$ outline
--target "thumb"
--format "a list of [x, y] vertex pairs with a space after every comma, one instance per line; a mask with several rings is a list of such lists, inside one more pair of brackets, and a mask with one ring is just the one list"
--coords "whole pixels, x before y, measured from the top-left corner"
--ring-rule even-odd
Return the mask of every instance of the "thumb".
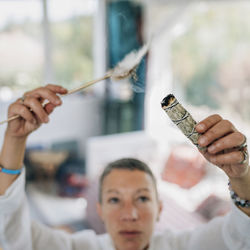
[[51, 103], [47, 103], [49, 104], [46, 104], [44, 108], [47, 113], [50, 114], [51, 114], [56, 106]]

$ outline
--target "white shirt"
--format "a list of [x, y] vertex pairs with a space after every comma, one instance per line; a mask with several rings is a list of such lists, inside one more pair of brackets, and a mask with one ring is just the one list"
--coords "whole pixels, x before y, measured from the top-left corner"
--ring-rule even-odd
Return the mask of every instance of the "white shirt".
[[[8, 189], [3, 196], [0, 196], [0, 246], [5, 250], [114, 250], [112, 241], [108, 234], [100, 235], [96, 235], [94, 231], [90, 230], [85, 230], [71, 235], [58, 230], [52, 229], [36, 222], [32, 222], [30, 218], [28, 206], [24, 189], [25, 178], [24, 171]], [[242, 250], [250, 250], [250, 218], [234, 205], [232, 210], [227, 216], [214, 219], [205, 225], [199, 227], [195, 230], [177, 234], [167, 230], [161, 233], [153, 235], [150, 244], [150, 250]]]

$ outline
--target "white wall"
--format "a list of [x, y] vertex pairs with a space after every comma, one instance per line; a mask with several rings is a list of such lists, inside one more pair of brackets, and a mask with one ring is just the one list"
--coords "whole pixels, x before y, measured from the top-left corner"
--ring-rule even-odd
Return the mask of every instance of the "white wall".
[[103, 169], [106, 165], [112, 161], [122, 158], [127, 157], [133, 157], [144, 161], [153, 167], [151, 163], [155, 163], [157, 155], [157, 146], [156, 142], [143, 131], [135, 131], [131, 132], [123, 133], [108, 135], [98, 136], [87, 139], [86, 154], [86, 165], [87, 173], [89, 178], [95, 180], [101, 173]]

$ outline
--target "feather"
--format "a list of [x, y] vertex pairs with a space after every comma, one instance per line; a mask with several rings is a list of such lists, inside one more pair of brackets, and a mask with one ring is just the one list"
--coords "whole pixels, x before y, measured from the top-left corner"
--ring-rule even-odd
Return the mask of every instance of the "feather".
[[145, 44], [145, 45], [141, 47], [138, 51], [133, 51], [126, 55], [123, 60], [118, 63], [110, 72], [111, 72], [111, 79], [116, 80], [120, 80], [131, 76], [136, 69], [136, 68], [139, 64], [144, 56], [145, 56], [149, 49], [149, 44]]

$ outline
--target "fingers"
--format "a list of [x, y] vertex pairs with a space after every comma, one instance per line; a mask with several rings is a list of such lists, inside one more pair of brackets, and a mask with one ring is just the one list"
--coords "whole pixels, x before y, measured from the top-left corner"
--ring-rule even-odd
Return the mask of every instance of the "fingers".
[[215, 165], [219, 166], [226, 165], [238, 165], [243, 164], [244, 160], [245, 160], [245, 156], [243, 152], [238, 150], [239, 151], [234, 151], [232, 152], [215, 155], [209, 155], [207, 154], [206, 158], [212, 163]]
[[48, 123], [49, 121], [48, 113], [46, 112], [41, 103], [37, 98], [31, 96], [27, 96], [25, 99], [23, 104], [31, 110], [33, 110], [32, 111], [38, 119], [38, 122], [41, 123]]
[[[55, 107], [61, 105], [62, 103], [61, 99], [57, 96], [57, 93], [64, 94], [68, 91], [60, 86], [50, 84], [45, 87], [38, 88], [25, 94], [25, 98], [23, 102], [23, 104], [30, 108], [35, 114], [38, 119], [39, 123], [46, 123], [50, 120], [48, 115], [52, 112]], [[44, 100], [48, 100], [50, 102], [44, 106], [44, 108], [42, 104]]]
[[218, 140], [214, 141], [208, 148], [208, 152], [212, 154], [215, 154], [222, 151], [226, 149], [229, 149], [239, 147], [245, 142], [245, 136], [241, 133], [237, 131], [223, 137]]
[[223, 120], [217, 116], [215, 116], [210, 118], [209, 120], [210, 117], [205, 120], [201, 123], [203, 127], [203, 131], [204, 131], [203, 135], [199, 137], [198, 143], [201, 147], [205, 147], [224, 136], [229, 134], [235, 132], [236, 130], [232, 123], [227, 120]]
[[60, 86], [51, 84], [46, 85], [47, 88], [56, 93], [61, 94], [65, 94], [69, 91], [68, 90]]
[[44, 87], [41, 87], [30, 91], [25, 93], [25, 95], [28, 94], [26, 95], [32, 94], [37, 92], [37, 90], [46, 88], [47, 89], [51, 90], [53, 92], [58, 94], [62, 94], [62, 95], [67, 93], [69, 91], [63, 87], [62, 87], [58, 85], [48, 84]]
[[45, 105], [44, 108], [46, 110], [47, 114], [51, 114], [53, 111], [55, 107], [56, 106], [50, 103], [49, 103]]
[[[20, 115], [23, 119], [33, 123], [36, 122], [37, 124], [44, 123], [48, 123], [49, 119], [48, 115], [52, 112], [55, 107], [62, 104], [61, 98], [56, 94], [66, 94], [67, 90], [61, 86], [49, 84], [47, 86], [38, 88], [31, 91], [25, 93], [23, 98], [18, 99], [15, 103], [10, 106], [9, 111], [10, 116], [16, 115]], [[44, 100], [48, 100], [50, 102], [44, 105], [43, 104]]]
[[66, 92], [62, 90], [61, 87], [52, 85], [52, 87], [50, 86], [46, 87], [42, 87], [26, 93], [25, 96], [28, 97], [32, 96], [33, 97], [42, 100], [42, 101], [46, 99], [47, 100], [53, 104], [57, 106], [62, 104], [60, 103], [62, 103], [60, 98], [55, 94], [60, 93], [64, 93]]
[[9, 109], [9, 115], [10, 117], [15, 115], [19, 115], [21, 117], [25, 120], [33, 124], [36, 124], [37, 122], [35, 117], [29, 109], [29, 108], [23, 105], [16, 102], [12, 104]]
[[202, 121], [196, 125], [196, 131], [202, 135], [198, 138], [198, 143], [201, 147], [205, 147], [208, 149], [205, 151], [200, 151], [208, 161], [215, 165], [224, 170], [226, 174], [230, 177], [240, 177], [244, 176], [247, 172], [248, 167], [249, 159], [247, 148], [246, 137], [236, 129], [230, 121], [222, 119], [219, 115], [212, 115]]
[[200, 122], [196, 125], [196, 129], [198, 133], [203, 133], [213, 126], [217, 123], [221, 121], [222, 120], [221, 116], [220, 116], [217, 114], [213, 115], [212, 115]]

